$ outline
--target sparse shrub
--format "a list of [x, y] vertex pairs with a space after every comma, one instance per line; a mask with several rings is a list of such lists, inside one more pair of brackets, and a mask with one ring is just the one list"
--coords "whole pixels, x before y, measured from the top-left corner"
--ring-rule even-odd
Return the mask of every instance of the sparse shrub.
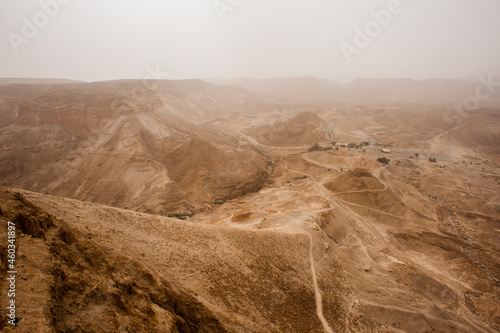
[[334, 148], [330, 146], [328, 147], [320, 147], [318, 143], [314, 144], [311, 148], [310, 147], [308, 151], [310, 152], [317, 151], [328, 151], [333, 149]]
[[309, 178], [306, 176], [303, 176], [299, 177], [295, 177], [287, 181], [286, 183], [291, 183], [291, 182], [299, 180], [305, 179]]
[[437, 163], [437, 162], [436, 158], [429, 157], [429, 162], [433, 163]]
[[414, 155], [417, 159], [419, 157], [419, 153], [417, 152], [418, 153], [414, 153]]
[[385, 158], [387, 157], [380, 157], [382, 158], [378, 158], [377, 161], [383, 164], [389, 164], [390, 160], [390, 159]]
[[318, 143], [316, 143], [307, 151], [311, 152], [320, 150], [320, 147]]
[[356, 143], [352, 143], [352, 142], [348, 144], [348, 148], [356, 148], [357, 144], [356, 146]]
[[190, 219], [189, 218], [194, 214], [190, 213], [174, 213], [172, 214], [168, 214], [167, 217], [172, 218], [184, 220]]

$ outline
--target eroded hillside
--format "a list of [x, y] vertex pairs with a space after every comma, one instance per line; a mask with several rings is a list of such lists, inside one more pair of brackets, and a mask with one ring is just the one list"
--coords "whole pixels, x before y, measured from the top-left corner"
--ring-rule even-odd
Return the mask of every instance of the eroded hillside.
[[[3, 189], [1, 193], [2, 225], [15, 220], [18, 236], [18, 274], [27, 278], [19, 281], [17, 299], [21, 305], [17, 311], [20, 326], [40, 332], [64, 331], [81, 332], [89, 331], [114, 332], [123, 330], [133, 332], [153, 331], [158, 332], [285, 332], [322, 332], [322, 327], [317, 315], [314, 280], [311, 271], [311, 258], [322, 267], [319, 279], [324, 301], [330, 308], [324, 315], [336, 330], [345, 326], [346, 316], [344, 300], [347, 292], [341, 270], [336, 259], [321, 250], [328, 240], [322, 233], [307, 225], [293, 232], [276, 233], [270, 230], [242, 230], [181, 221], [23, 191], [24, 199], [16, 199], [15, 192]], [[6, 228], [2, 228], [2, 249], [5, 250]]]
[[[63, 87], [53, 86], [28, 87], [29, 94], [18, 96], [17, 106], [1, 109], [10, 120], [0, 131], [0, 184], [143, 211], [167, 214], [188, 214], [212, 205], [214, 201], [233, 198], [259, 189], [268, 176], [268, 162], [264, 156], [247, 147], [239, 147], [231, 140], [193, 124], [197, 120], [208, 120], [224, 115], [224, 108], [231, 108], [236, 105], [244, 109], [244, 105], [256, 106], [260, 101], [250, 93], [245, 96], [242, 89], [237, 97], [234, 88], [222, 89], [200, 82], [166, 83], [157, 90], [133, 90], [142, 86], [126, 81], [121, 83], [73, 84]], [[24, 86], [10, 85], [0, 88], [5, 94], [24, 89]], [[192, 118], [192, 122], [186, 122], [184, 118]], [[198, 117], [189, 114], [196, 111]]]

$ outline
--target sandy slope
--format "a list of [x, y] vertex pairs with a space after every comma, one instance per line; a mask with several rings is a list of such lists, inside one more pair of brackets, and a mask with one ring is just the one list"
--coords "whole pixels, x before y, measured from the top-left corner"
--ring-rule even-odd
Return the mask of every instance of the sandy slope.
[[[62, 283], [61, 298], [56, 304], [45, 304], [55, 316], [56, 327], [91, 329], [101, 321], [106, 321], [103, 331], [114, 331], [113, 325], [138, 329], [160, 325], [158, 313], [167, 311], [166, 317], [171, 318], [170, 326], [184, 321], [191, 331], [267, 331], [272, 332], [295, 331], [321, 332], [321, 323], [317, 316], [314, 283], [311, 271], [311, 258], [329, 263], [327, 270], [332, 277], [322, 286], [324, 295], [335, 300], [338, 308], [342, 307], [343, 282], [335, 258], [325, 258], [321, 252], [310, 252], [310, 239], [299, 231], [282, 233], [232, 229], [172, 220], [166, 218], [32, 193], [26, 193], [27, 201], [16, 202], [10, 192], [3, 192], [2, 209], [5, 221], [32, 202], [51, 215], [54, 225], [46, 230], [45, 243], [51, 253], [45, 273], [49, 274], [56, 267], [62, 271], [46, 281], [48, 289], [53, 290], [58, 283]], [[155, 300], [154, 295], [162, 289], [166, 289], [177, 305], [172, 309]], [[341, 313], [329, 313], [326, 319], [337, 325], [342, 321]], [[326, 241], [325, 236], [313, 230], [310, 235], [317, 245]], [[24, 309], [19, 309], [19, 315], [26, 323], [34, 320]], [[20, 247], [30, 248], [31, 235], [21, 239]], [[89, 312], [104, 311], [108, 314], [92, 318], [84, 314]], [[19, 264], [29, 267], [28, 258], [22, 257]], [[144, 284], [143, 279], [156, 282], [150, 287]], [[57, 238], [64, 229], [63, 244]], [[86, 274], [90, 281], [80, 280]], [[35, 290], [43, 290], [42, 285]]]

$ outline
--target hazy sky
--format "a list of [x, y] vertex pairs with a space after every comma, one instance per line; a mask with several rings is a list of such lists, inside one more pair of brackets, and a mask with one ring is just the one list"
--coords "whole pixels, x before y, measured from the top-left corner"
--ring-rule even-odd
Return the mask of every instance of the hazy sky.
[[126, 78], [145, 78], [152, 71], [168, 72], [171, 79], [206, 78], [313, 76], [344, 82], [357, 77], [474, 78], [481, 74], [500, 74], [500, 0], [242, 0], [0, 0], [0, 77], [38, 77], [65, 78], [90, 81]]

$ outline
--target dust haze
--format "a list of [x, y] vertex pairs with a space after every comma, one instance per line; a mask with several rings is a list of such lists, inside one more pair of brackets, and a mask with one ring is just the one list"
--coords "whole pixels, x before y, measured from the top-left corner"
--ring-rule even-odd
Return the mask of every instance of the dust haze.
[[0, 181], [0, 289], [0, 331], [5, 332], [362, 332], [498, 332], [500, 328], [500, 51], [500, 2], [493, 0], [466, 1], [394, 0], [362, 2], [335, 1], [151, 0], [94, 1], [32, 0], [0, 3]]
[[[221, 79], [244, 78], [317, 77], [345, 83], [356, 78], [411, 78], [417, 80], [432, 78], [461, 79], [476, 79], [479, 75], [500, 74], [500, 43], [498, 39], [500, 2], [493, 0], [466, 1], [446, 0], [441, 1], [381, 0], [364, 3], [316, 0], [302, 3], [286, 1], [168, 0], [154, 0], [143, 2], [135, 0], [98, 2], [93, 0], [83, 2], [71, 1], [28, 0], [21, 3], [6, 0], [0, 4], [0, 23], [2, 59], [0, 73], [3, 77], [58, 78], [88, 81], [98, 81], [116, 79], [142, 79], [148, 74], [145, 68], [158, 66], [170, 75], [169, 79]], [[343, 43], [357, 49], [348, 62], [342, 49]]]

